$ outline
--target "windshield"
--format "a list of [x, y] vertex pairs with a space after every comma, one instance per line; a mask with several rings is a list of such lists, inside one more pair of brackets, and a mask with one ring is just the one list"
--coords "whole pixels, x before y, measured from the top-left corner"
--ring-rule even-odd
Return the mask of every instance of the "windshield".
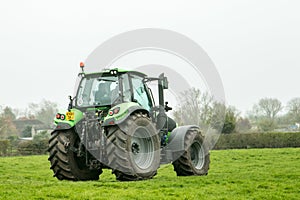
[[99, 106], [110, 105], [118, 98], [119, 94], [118, 78], [114, 76], [105, 76], [99, 77], [99, 74], [98, 77], [94, 76], [92, 76], [84, 77], [81, 82], [78, 89], [76, 104], [81, 107], [94, 106]]

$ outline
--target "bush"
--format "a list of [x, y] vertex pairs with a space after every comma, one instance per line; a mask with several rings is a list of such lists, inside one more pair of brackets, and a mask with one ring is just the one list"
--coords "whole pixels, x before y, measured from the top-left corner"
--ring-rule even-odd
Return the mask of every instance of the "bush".
[[220, 135], [219, 139], [214, 147], [214, 149], [231, 149], [254, 148], [273, 148], [296, 147], [300, 147], [300, 133], [291, 132], [289, 133], [260, 133], [238, 134], [232, 134]]
[[18, 152], [22, 155], [33, 155], [34, 153], [33, 154], [34, 149], [33, 142], [30, 140], [23, 140], [25, 141], [20, 141], [17, 148]]
[[7, 152], [9, 147], [10, 147], [10, 141], [8, 140], [0, 140], [0, 156], [7, 156]]
[[19, 153], [22, 155], [34, 155], [45, 154], [47, 150], [48, 146], [48, 141], [49, 135], [47, 131], [42, 131], [34, 136], [33, 140], [24, 140], [20, 142], [19, 143], [17, 148]]
[[48, 139], [43, 139], [39, 140], [35, 140], [21, 141], [18, 145], [18, 152], [22, 155], [34, 155], [45, 154], [48, 147]]

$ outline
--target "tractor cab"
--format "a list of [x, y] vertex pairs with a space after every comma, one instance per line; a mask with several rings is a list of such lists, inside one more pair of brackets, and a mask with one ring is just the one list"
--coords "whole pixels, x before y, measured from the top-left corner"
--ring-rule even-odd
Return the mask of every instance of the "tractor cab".
[[146, 75], [142, 73], [133, 71], [127, 71], [116, 69], [106, 70], [100, 73], [86, 74], [81, 74], [81, 79], [78, 87], [76, 96], [75, 107], [81, 108], [90, 107], [104, 107], [102, 106], [112, 107], [119, 104], [127, 102], [135, 102], [145, 109], [149, 111], [153, 106], [153, 100], [151, 95], [147, 86], [144, 82]]

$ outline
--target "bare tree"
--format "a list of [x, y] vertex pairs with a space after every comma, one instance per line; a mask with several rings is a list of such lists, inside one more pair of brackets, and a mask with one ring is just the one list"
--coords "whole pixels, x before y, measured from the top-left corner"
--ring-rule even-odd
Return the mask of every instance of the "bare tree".
[[224, 103], [214, 102], [212, 118], [211, 119], [211, 126], [215, 129], [221, 131], [222, 133], [229, 134], [235, 131], [236, 123], [237, 123], [237, 119], [240, 114], [240, 112], [233, 106], [226, 106]]
[[201, 96], [200, 101], [200, 121], [204, 124], [208, 124], [210, 123], [213, 110], [213, 98], [208, 92], [204, 92]]
[[12, 135], [16, 135], [17, 131], [15, 125], [13, 123], [14, 118], [15, 120], [15, 115], [10, 107], [5, 107], [2, 111], [0, 115], [0, 138], [5, 138]]
[[290, 116], [293, 121], [293, 123], [298, 122], [299, 124], [300, 120], [300, 98], [294, 98], [292, 99], [287, 103], [288, 115], [290, 115]]
[[263, 114], [265, 116], [270, 119], [274, 120], [277, 115], [283, 108], [282, 104], [281, 103], [278, 99], [270, 98], [263, 98], [262, 100], [261, 98], [258, 104], [258, 108]]
[[198, 89], [192, 88], [185, 91], [181, 94], [180, 99], [180, 104], [177, 109], [173, 112], [173, 115], [178, 124], [183, 125], [193, 124], [198, 125], [205, 131], [210, 127], [218, 132], [231, 133], [234, 131], [237, 117], [238, 117], [239, 113], [235, 108], [231, 106], [227, 107], [224, 103], [216, 102], [211, 95], [207, 92], [202, 92]]
[[248, 118], [239, 117], [237, 120], [236, 127], [236, 131], [240, 133], [242, 132], [246, 132], [250, 130], [252, 126]]
[[173, 112], [173, 115], [175, 119], [180, 125], [195, 124], [202, 126], [204, 129], [210, 122], [211, 117], [212, 113], [213, 99], [208, 92], [201, 93], [200, 89], [192, 88], [191, 89], [184, 91], [180, 96], [180, 102], [181, 102], [177, 109]]
[[223, 128], [224, 124], [224, 122], [226, 115], [226, 105], [223, 103], [218, 102], [214, 102], [213, 105], [213, 112], [212, 114], [210, 123], [213, 128], [221, 132]]
[[264, 131], [270, 131], [275, 129], [276, 127], [276, 120], [275, 120], [279, 113], [283, 108], [282, 104], [281, 103], [278, 99], [272, 98], [264, 98], [259, 100], [258, 104], [255, 104], [253, 107], [252, 114], [251, 118], [255, 120], [259, 128]]
[[[32, 114], [33, 113], [35, 117], [35, 118], [41, 121], [47, 125], [50, 126], [52, 125], [54, 116], [57, 112], [57, 104], [53, 102], [45, 100], [42, 101], [42, 102], [38, 104], [34, 103], [29, 104], [29, 108]], [[31, 113], [30, 117], [32, 115]]]

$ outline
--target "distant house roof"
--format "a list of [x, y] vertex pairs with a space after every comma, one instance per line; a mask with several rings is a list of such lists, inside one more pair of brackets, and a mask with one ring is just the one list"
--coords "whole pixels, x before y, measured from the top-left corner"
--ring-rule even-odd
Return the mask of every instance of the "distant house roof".
[[17, 129], [21, 131], [28, 126], [35, 126], [37, 128], [44, 128], [47, 126], [44, 123], [39, 120], [35, 119], [16, 119], [18, 120], [13, 120], [13, 122]]

